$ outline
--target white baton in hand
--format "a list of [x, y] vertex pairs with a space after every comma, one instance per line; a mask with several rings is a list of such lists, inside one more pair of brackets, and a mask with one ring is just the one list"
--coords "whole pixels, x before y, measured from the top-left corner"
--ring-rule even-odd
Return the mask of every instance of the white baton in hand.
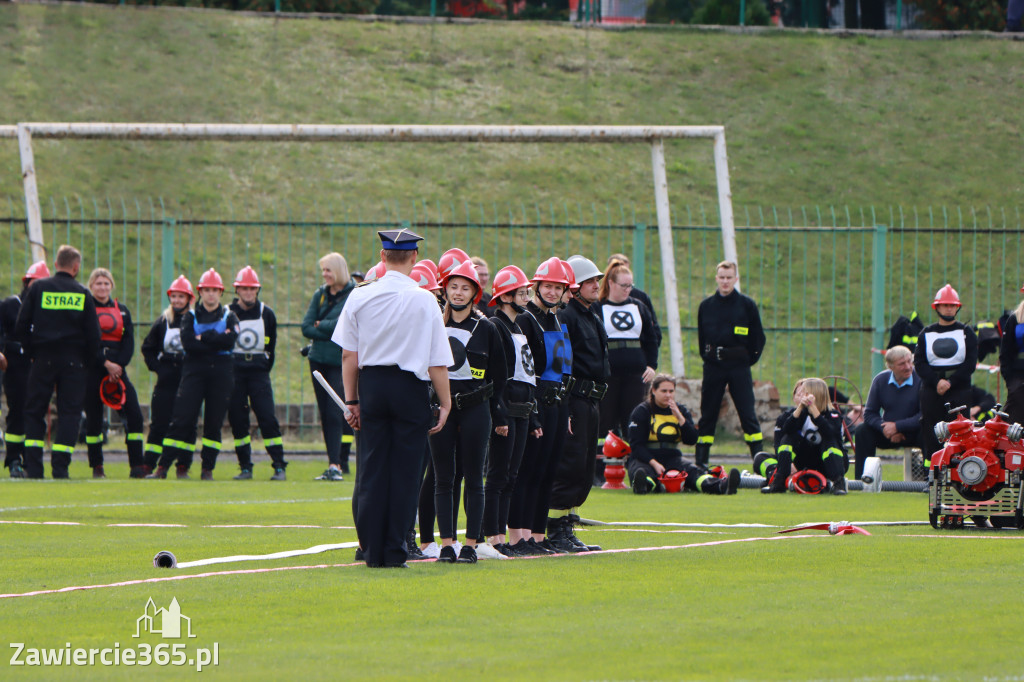
[[318, 370], [314, 370], [312, 374], [317, 381], [325, 390], [334, 401], [342, 410], [346, 418], [350, 417], [353, 415], [341, 398], [331, 386], [322, 374]]

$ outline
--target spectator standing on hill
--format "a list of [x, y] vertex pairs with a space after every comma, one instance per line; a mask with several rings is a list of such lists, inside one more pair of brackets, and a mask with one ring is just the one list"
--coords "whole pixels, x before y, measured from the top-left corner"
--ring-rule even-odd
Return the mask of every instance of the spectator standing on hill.
[[315, 291], [302, 323], [303, 336], [311, 340], [307, 354], [328, 460], [328, 467], [316, 480], [343, 481], [343, 474], [349, 472], [349, 458], [354, 439], [353, 431], [344, 418], [342, 411], [312, 375], [312, 371], [319, 371], [335, 391], [344, 399], [344, 391], [341, 366], [342, 354], [337, 345], [331, 342], [341, 312], [355, 285], [349, 275], [347, 263], [341, 254], [332, 252], [318, 260], [324, 284]]
[[914, 370], [913, 355], [907, 347], [898, 345], [889, 349], [884, 356], [887, 368], [875, 376], [870, 387], [864, 413], [864, 421], [855, 431], [855, 477], [859, 480], [863, 474], [865, 459], [875, 456], [876, 448], [891, 449], [917, 446], [920, 438], [920, 395], [921, 379]]
[[762, 448], [763, 437], [755, 409], [751, 368], [760, 358], [766, 341], [757, 305], [754, 301], [737, 290], [738, 268], [734, 262], [722, 261], [716, 267], [716, 292], [702, 301], [698, 309], [698, 324], [699, 351], [703, 360], [703, 375], [698, 438], [695, 454], [696, 465], [707, 468], [722, 400], [727, 386], [735, 405], [751, 457], [755, 456]]
[[3, 368], [3, 388], [8, 410], [4, 435], [6, 453], [4, 465], [9, 469], [11, 478], [23, 478], [25, 474], [23, 467], [23, 457], [25, 441], [25, 425], [24, 414], [26, 391], [31, 363], [17, 336], [16, 325], [18, 316], [29, 287], [33, 281], [51, 276], [45, 261], [39, 261], [30, 266], [22, 279], [23, 287], [21, 295], [13, 295], [0, 302], [0, 350], [5, 357], [7, 367]]
[[[415, 518], [418, 485], [422, 476], [421, 462], [427, 448], [427, 435], [442, 430], [451, 408], [447, 369], [454, 362], [435, 297], [409, 277], [418, 256], [418, 243], [423, 238], [406, 229], [377, 232], [382, 242], [381, 257], [387, 268], [384, 276], [355, 290], [349, 298], [333, 338], [342, 348], [345, 403], [351, 412], [345, 416], [352, 428], [360, 430], [356, 525], [363, 554], [368, 567], [405, 567], [408, 554], [406, 535]], [[439, 404], [437, 423], [432, 429], [427, 381], [433, 385]]]
[[234, 387], [228, 413], [240, 470], [235, 480], [248, 480], [252, 478], [251, 440], [249, 412], [251, 408], [257, 420], [267, 453], [271, 457], [274, 473], [270, 480], [285, 481], [287, 463], [284, 459], [282, 432], [277, 418], [272, 386], [269, 374], [274, 365], [277, 338], [276, 317], [272, 309], [258, 298], [262, 286], [256, 271], [250, 266], [245, 266], [237, 275], [234, 284], [237, 297], [229, 306], [238, 319], [240, 328], [234, 351]]
[[63, 244], [57, 251], [54, 276], [34, 281], [28, 289], [16, 323], [16, 335], [32, 362], [26, 390], [24, 468], [27, 478], [43, 478], [43, 449], [46, 432], [46, 417], [51, 397], [56, 388], [58, 421], [57, 432], [52, 436], [51, 455], [52, 477], [66, 479], [79, 429], [88, 367], [99, 354], [100, 332], [94, 300], [90, 292], [75, 280], [81, 268], [81, 253], [73, 247]]

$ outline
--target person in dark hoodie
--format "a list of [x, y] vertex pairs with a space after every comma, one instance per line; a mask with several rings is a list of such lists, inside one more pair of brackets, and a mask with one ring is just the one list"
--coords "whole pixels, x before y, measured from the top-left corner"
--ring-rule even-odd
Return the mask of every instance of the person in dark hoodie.
[[274, 473], [270, 480], [285, 481], [287, 463], [284, 458], [282, 432], [277, 418], [272, 385], [269, 376], [274, 364], [277, 337], [276, 316], [271, 308], [258, 299], [261, 284], [257, 274], [251, 266], [245, 266], [237, 275], [234, 284], [238, 297], [228, 306], [239, 319], [240, 330], [234, 351], [234, 387], [228, 412], [240, 472], [234, 480], [252, 480], [251, 440], [249, 410], [255, 414], [267, 453], [271, 457]]
[[[181, 321], [195, 297], [192, 284], [184, 275], [179, 275], [167, 290], [169, 304], [151, 328], [141, 346], [142, 355], [149, 370], [157, 375], [151, 398], [150, 411], [150, 427], [145, 448], [145, 465], [153, 471], [146, 478], [165, 479], [174, 455], [164, 456], [163, 441], [173, 414], [176, 396], [181, 379], [184, 354], [181, 338]], [[177, 472], [179, 478], [188, 478], [187, 470], [192, 458], [189, 452], [188, 461], [179, 460]]]
[[239, 333], [238, 317], [220, 302], [225, 288], [219, 274], [212, 268], [203, 273], [197, 284], [200, 300], [198, 304], [184, 315], [181, 328], [181, 340], [185, 355], [181, 380], [175, 402], [173, 416], [163, 444], [165, 455], [176, 458], [185, 465], [186, 472], [192, 460], [196, 436], [196, 421], [203, 406], [204, 423], [201, 452], [202, 480], [213, 481], [213, 472], [221, 447], [221, 434], [233, 387], [233, 366], [232, 351]]
[[94, 299], [101, 333], [100, 351], [89, 368], [84, 405], [86, 417], [86, 440], [89, 462], [94, 478], [105, 478], [103, 452], [103, 408], [105, 403], [118, 413], [124, 426], [131, 478], [144, 478], [149, 472], [145, 469], [143, 449], [144, 421], [136, 390], [125, 371], [134, 352], [134, 327], [128, 307], [111, 297], [115, 286], [112, 274], [106, 268], [95, 268], [89, 276], [88, 287]]

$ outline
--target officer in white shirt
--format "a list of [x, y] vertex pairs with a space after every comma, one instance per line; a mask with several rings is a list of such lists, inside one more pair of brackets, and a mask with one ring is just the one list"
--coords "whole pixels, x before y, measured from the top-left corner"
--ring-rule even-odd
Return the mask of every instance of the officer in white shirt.
[[[407, 567], [406, 534], [414, 522], [420, 482], [422, 457], [426, 451], [428, 433], [436, 433], [444, 425], [451, 407], [447, 369], [454, 361], [436, 298], [408, 276], [419, 256], [418, 243], [423, 238], [406, 229], [377, 232], [382, 242], [381, 258], [387, 267], [384, 276], [355, 289], [347, 301], [332, 340], [343, 348], [342, 368], [349, 425], [359, 430], [356, 528], [368, 567]], [[432, 383], [440, 406], [433, 428], [427, 382]]]

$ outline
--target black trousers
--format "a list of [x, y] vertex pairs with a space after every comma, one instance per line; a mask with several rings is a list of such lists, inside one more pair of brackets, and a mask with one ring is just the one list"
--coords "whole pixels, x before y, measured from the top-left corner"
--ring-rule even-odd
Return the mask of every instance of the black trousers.
[[756, 415], [751, 370], [748, 365], [726, 366], [706, 361], [703, 366], [703, 375], [700, 412], [700, 418], [698, 422], [698, 445], [710, 446], [714, 441], [714, 436], [721, 405], [727, 386], [740, 419], [745, 439], [752, 453], [761, 449], [763, 439], [759, 420]]
[[175, 400], [173, 415], [163, 445], [163, 457], [169, 461], [177, 458], [179, 465], [191, 466], [197, 433], [196, 423], [202, 408], [203, 412], [203, 431], [201, 455], [202, 469], [213, 470], [221, 447], [222, 429], [231, 395], [233, 383], [233, 359], [228, 355], [220, 355], [209, 358], [187, 359], [184, 363], [181, 382]]
[[515, 487], [528, 436], [529, 418], [508, 418], [508, 435], [504, 437], [496, 434], [492, 429], [488, 454], [486, 480], [484, 491], [485, 500], [484, 505], [483, 534], [488, 537], [505, 533], [508, 525], [512, 493]]
[[581, 506], [586, 500], [591, 490], [596, 464], [599, 411], [597, 400], [575, 396], [568, 396], [569, 415], [573, 433], [568, 435], [553, 481], [549, 503], [550, 509], [565, 510]]
[[8, 407], [5, 434], [5, 459], [4, 466], [8, 468], [13, 464], [21, 464], [23, 459], [25, 438], [25, 418], [24, 413], [26, 392], [31, 363], [22, 356], [8, 358], [8, 366], [3, 375], [3, 387]]
[[490, 402], [486, 401], [463, 410], [453, 407], [442, 430], [429, 438], [435, 481], [435, 508], [439, 533], [442, 539], [455, 537], [455, 518], [451, 513], [457, 501], [454, 485], [456, 478], [456, 460], [461, 461], [465, 487], [466, 538], [478, 539], [482, 531], [484, 507], [484, 467], [491, 430]]
[[[702, 477], [706, 480], [713, 478], [703, 469], [683, 458], [679, 451], [671, 448], [648, 449], [650, 456], [664, 466], [666, 471], [675, 470], [686, 473], [684, 488], [698, 492], [701, 492]], [[658, 476], [654, 468], [649, 464], [649, 460], [643, 461], [631, 455], [626, 462], [626, 467], [631, 482], [636, 477], [649, 477], [657, 482]]]
[[[89, 467], [103, 466], [103, 431], [104, 405], [100, 398], [100, 383], [108, 374], [104, 367], [91, 367], [88, 371], [88, 376], [84, 401], [86, 437]], [[143, 449], [144, 421], [136, 390], [124, 370], [121, 379], [125, 386], [125, 402], [121, 409], [115, 411], [121, 420], [126, 435], [126, 445], [130, 467], [141, 467], [144, 463]]]
[[528, 528], [533, 533], [545, 534], [552, 484], [567, 436], [568, 406], [566, 399], [552, 405], [538, 405], [538, 414], [543, 435], [538, 439], [528, 434], [522, 460], [510, 503], [508, 526], [512, 528]]
[[[1015, 376], [1007, 381], [1007, 397], [1005, 403], [1004, 410], [1009, 416], [1011, 423], [1019, 423], [1024, 424], [1024, 377]], [[6, 376], [5, 378], [5, 391], [6, 389]]]
[[[421, 483], [418, 512], [421, 543], [428, 543], [435, 542], [434, 529], [436, 521], [435, 500], [435, 494], [436, 482], [432, 460], [428, 445], [426, 470]], [[463, 477], [461, 459], [456, 457], [456, 470], [452, 498], [452, 518], [457, 521], [460, 503]]]
[[900, 449], [906, 447], [918, 447], [920, 436], [919, 430], [904, 434], [907, 439], [901, 443], [893, 443], [880, 432], [866, 423], [862, 423], [855, 429], [855, 476], [858, 481], [862, 477], [865, 460], [869, 457], [874, 457], [878, 448], [885, 449]]
[[154, 470], [158, 465], [168, 467], [173, 461], [173, 454], [163, 458], [163, 441], [166, 435], [173, 413], [176, 396], [181, 381], [182, 369], [180, 364], [168, 364], [161, 364], [157, 374], [157, 380], [151, 396], [150, 413], [150, 426], [145, 448], [145, 464]]
[[67, 478], [74, 447], [79, 432], [87, 372], [79, 353], [59, 353], [48, 351], [39, 353], [34, 357], [30, 371], [26, 392], [25, 409], [25, 427], [24, 470], [28, 478], [43, 478], [43, 449], [46, 432], [46, 415], [55, 388], [58, 421], [56, 433], [52, 436], [51, 455], [52, 474], [54, 478]]
[[234, 440], [234, 445], [240, 468], [246, 471], [252, 471], [250, 424], [250, 408], [256, 417], [266, 450], [271, 459], [275, 469], [285, 469], [287, 465], [284, 459], [282, 432], [277, 418], [272, 386], [268, 371], [264, 370], [243, 368], [235, 365], [234, 386], [228, 412], [228, 418]]
[[933, 454], [942, 447], [934, 433], [934, 428], [937, 423], [954, 420], [956, 414], [950, 415], [946, 407], [947, 402], [953, 408], [967, 406], [961, 412], [965, 417], [969, 417], [969, 408], [971, 404], [971, 392], [970, 387], [949, 390], [946, 394], [941, 396], [933, 389], [922, 386], [919, 393], [921, 410], [921, 435], [920, 439], [924, 459], [926, 463], [930, 461]]
[[368, 566], [398, 566], [407, 560], [406, 535], [415, 518], [418, 485], [431, 417], [426, 382], [395, 366], [363, 367], [359, 373], [360, 418], [361, 426], [358, 466], [358, 512], [355, 523]]
[[343, 412], [312, 375], [312, 371], [319, 371], [339, 396], [344, 400], [344, 392], [341, 367], [310, 361], [310, 374], [317, 402], [322, 430], [329, 463], [347, 469], [352, 445], [354, 441], [353, 431], [344, 418]]

